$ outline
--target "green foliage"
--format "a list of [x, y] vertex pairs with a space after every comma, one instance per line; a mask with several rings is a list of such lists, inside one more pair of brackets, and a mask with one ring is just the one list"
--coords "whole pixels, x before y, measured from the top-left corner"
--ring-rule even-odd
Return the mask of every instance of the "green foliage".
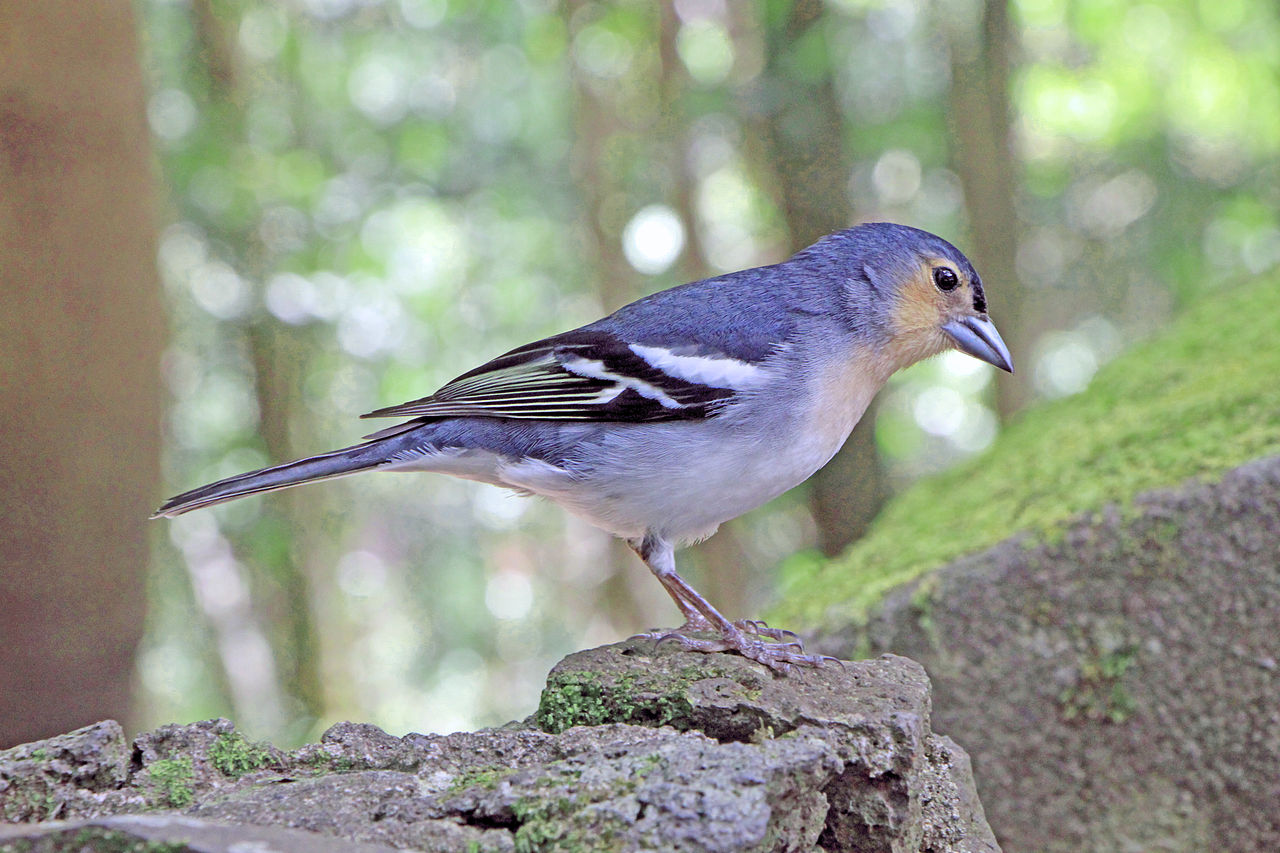
[[1177, 484], [1191, 477], [1212, 477], [1249, 460], [1280, 451], [1280, 348], [1275, 347], [1276, 316], [1280, 316], [1280, 287], [1273, 278], [1216, 293], [1191, 309], [1167, 332], [1139, 345], [1099, 373], [1087, 392], [1028, 411], [1009, 427], [987, 453], [907, 489], [887, 506], [870, 532], [845, 555], [822, 564], [808, 563], [785, 579], [787, 593], [778, 621], [846, 623], [860, 618], [883, 593], [955, 558], [982, 550], [1022, 529], [1048, 536], [1073, 516], [1111, 504], [1127, 505], [1140, 492]]

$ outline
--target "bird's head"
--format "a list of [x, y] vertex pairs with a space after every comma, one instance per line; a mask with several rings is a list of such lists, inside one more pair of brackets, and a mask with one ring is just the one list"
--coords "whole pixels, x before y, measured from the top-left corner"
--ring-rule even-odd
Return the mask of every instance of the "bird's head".
[[868, 223], [831, 236], [850, 240], [860, 263], [855, 278], [870, 285], [870, 302], [893, 359], [900, 367], [953, 348], [1012, 373], [1013, 369], [1010, 353], [989, 316], [981, 278], [963, 253], [943, 239], [922, 230], [889, 223]]

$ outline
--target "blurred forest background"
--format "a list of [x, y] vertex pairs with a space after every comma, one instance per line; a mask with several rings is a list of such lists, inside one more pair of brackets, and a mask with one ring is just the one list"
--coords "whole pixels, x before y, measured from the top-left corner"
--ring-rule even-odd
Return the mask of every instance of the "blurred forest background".
[[[132, 677], [138, 726], [227, 715], [251, 736], [297, 743], [341, 718], [371, 721], [391, 731], [446, 731], [502, 722], [531, 712], [547, 669], [565, 653], [677, 620], [669, 601], [628, 549], [549, 505], [441, 476], [360, 476], [142, 526], [142, 518], [163, 496], [257, 466], [348, 444], [381, 424], [355, 420], [362, 412], [421, 396], [505, 349], [583, 323], [651, 291], [708, 275], [780, 260], [823, 234], [859, 221], [889, 219], [940, 232], [975, 259], [1020, 372], [1009, 379], [964, 356], [943, 356], [897, 377], [841, 455], [811, 482], [681, 555], [691, 581], [732, 616], [760, 615], [789, 563], [841, 551], [896, 487], [983, 449], [1022, 406], [1083, 389], [1099, 365], [1203, 292], [1280, 264], [1280, 12], [1271, 0], [682, 0], [659, 4], [634, 0], [140, 0], [131, 20], [106, 2], [62, 0], [0, 15], [0, 210], [27, 185], [23, 88], [67, 86], [58, 116], [87, 115], [73, 149], [110, 173], [137, 161], [138, 175], [105, 192], [96, 225], [69, 229], [59, 251], [131, 256], [140, 273], [101, 274], [104, 294], [135, 300], [101, 346], [33, 348], [31, 329], [74, 338], [67, 316], [101, 316], [75, 288], [79, 274], [22, 260], [52, 251], [39, 212], [79, 186], [47, 183], [0, 248], [6, 298], [46, 276], [39, 298], [15, 297], [0, 355], [6, 441], [49, 447], [34, 427], [85, 414], [83, 396], [11, 389], [62, 380], [31, 365], [65, 357], [64, 377], [91, 361], [107, 386], [165, 387], [163, 478], [106, 434], [155, 431], [159, 407], [95, 398], [91, 431], [63, 430], [68, 450], [93, 444], [112, 480], [131, 477], [143, 502], [105, 495], [95, 537], [150, 538], [154, 562], [86, 556], [83, 572], [60, 572], [65, 552], [36, 550], [17, 524], [2, 541], [5, 634], [60, 661], [77, 690], [91, 671], [115, 706]], [[76, 622], [30, 602], [75, 586], [114, 642]], [[94, 122], [138, 129], [122, 155], [84, 146]], [[5, 468], [1, 511], [17, 517], [32, 499], [23, 469]], [[25, 73], [23, 63], [67, 63], [86, 55], [59, 83]], [[48, 673], [6, 711], [35, 714]], [[51, 525], [40, 511], [40, 536], [86, 537], [84, 526]], [[87, 663], [65, 651], [73, 643], [98, 644]], [[78, 724], [103, 716], [87, 697]], [[131, 426], [108, 416], [122, 407], [140, 419]], [[107, 236], [132, 221], [132, 243]], [[23, 663], [0, 661], [20, 681]]]

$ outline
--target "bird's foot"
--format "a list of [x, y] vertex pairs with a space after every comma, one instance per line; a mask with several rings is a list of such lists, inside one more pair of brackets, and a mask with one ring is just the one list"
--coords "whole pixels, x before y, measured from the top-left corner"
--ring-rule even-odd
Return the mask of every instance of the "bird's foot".
[[[783, 674], [791, 672], [794, 666], [820, 666], [827, 661], [839, 661], [831, 656], [805, 654], [800, 638], [794, 632], [770, 627], [761, 620], [741, 620], [719, 627], [704, 619], [691, 619], [678, 629], [664, 631], [654, 630], [641, 635], [658, 643], [675, 642], [683, 649], [706, 653], [733, 651]], [[710, 633], [718, 636], [714, 638], [689, 636], [694, 633]]]
[[789, 630], [773, 628], [762, 620], [743, 619], [732, 623], [734, 627], [751, 635], [761, 636], [795, 646], [799, 651], [803, 651], [803, 643], [799, 635]]
[[[763, 637], [795, 646], [799, 651], [803, 651], [802, 639], [794, 632], [784, 629], [771, 628], [764, 620], [744, 619], [731, 623], [732, 627], [745, 634]], [[719, 633], [718, 626], [698, 614], [676, 629], [654, 629], [636, 636], [657, 640], [678, 635], [705, 632]]]

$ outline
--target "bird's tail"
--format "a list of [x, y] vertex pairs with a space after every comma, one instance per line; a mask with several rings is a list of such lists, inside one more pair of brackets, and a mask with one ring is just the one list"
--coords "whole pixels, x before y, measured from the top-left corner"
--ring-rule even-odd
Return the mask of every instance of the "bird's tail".
[[373, 440], [349, 447], [233, 476], [186, 492], [169, 499], [153, 514], [152, 518], [177, 516], [192, 510], [250, 495], [274, 491], [305, 483], [329, 479], [373, 468], [387, 461], [387, 452], [381, 440]]

